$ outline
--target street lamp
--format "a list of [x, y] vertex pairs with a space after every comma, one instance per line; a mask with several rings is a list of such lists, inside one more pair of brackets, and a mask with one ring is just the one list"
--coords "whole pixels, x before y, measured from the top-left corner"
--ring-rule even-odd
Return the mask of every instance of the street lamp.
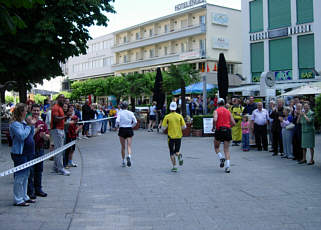
[[2, 92], [5, 92], [7, 90], [11, 91], [16, 83], [16, 81], [9, 81], [5, 82], [2, 86], [2, 84], [0, 84], [0, 141], [2, 141], [2, 126], [1, 122], [2, 118], [1, 116], [2, 110], [2, 97], [1, 99]]

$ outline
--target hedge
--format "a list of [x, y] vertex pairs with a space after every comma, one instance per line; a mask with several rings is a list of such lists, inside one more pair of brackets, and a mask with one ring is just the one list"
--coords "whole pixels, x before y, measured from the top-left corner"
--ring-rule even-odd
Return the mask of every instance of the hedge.
[[194, 115], [193, 117], [192, 128], [195, 129], [203, 129], [203, 118], [211, 118], [214, 116], [212, 115]]

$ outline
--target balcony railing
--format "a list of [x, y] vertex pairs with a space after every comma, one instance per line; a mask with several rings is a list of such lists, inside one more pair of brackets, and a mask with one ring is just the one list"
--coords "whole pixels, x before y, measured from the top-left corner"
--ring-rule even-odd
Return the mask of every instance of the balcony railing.
[[199, 24], [197, 25], [192, 26], [184, 28], [183, 28], [166, 33], [164, 33], [145, 38], [142, 39], [116, 45], [112, 48], [113, 53], [114, 52], [119, 52], [127, 50], [155, 44], [161, 43], [167, 41], [174, 40], [190, 36], [193, 36], [207, 32], [206, 31], [206, 25], [204, 24]]

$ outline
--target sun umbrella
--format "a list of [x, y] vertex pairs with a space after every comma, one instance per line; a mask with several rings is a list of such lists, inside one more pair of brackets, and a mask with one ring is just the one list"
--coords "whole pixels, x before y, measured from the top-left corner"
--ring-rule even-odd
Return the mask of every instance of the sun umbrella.
[[[186, 87], [186, 94], [201, 94], [203, 91], [203, 82], [199, 82], [199, 83], [192, 84]], [[206, 90], [209, 91], [214, 88], [217, 88], [216, 85], [212, 84], [206, 84]], [[173, 96], [174, 95], [177, 95], [181, 93], [181, 89], [176, 89], [178, 90], [172, 91]]]
[[217, 79], [218, 83], [219, 97], [224, 99], [226, 102], [226, 98], [228, 94], [229, 82], [227, 68], [226, 61], [223, 53], [220, 53], [219, 58], [218, 66], [218, 70]]
[[308, 85], [306, 85], [290, 91], [286, 93], [282, 94], [282, 96], [288, 96], [305, 95], [310, 95], [321, 94], [321, 88], [319, 87]]

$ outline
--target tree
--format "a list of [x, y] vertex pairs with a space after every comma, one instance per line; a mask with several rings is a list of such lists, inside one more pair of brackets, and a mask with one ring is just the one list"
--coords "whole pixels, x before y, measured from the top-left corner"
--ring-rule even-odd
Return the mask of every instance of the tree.
[[228, 90], [229, 84], [228, 76], [227, 67], [224, 55], [223, 53], [220, 53], [219, 58], [218, 66], [218, 70], [217, 79], [218, 83], [219, 97], [224, 99], [226, 103], [226, 98], [228, 94]]
[[56, 76], [62, 75], [60, 64], [65, 62], [70, 56], [76, 56], [86, 53], [86, 43], [90, 39], [89, 32], [87, 28], [93, 25], [98, 25], [107, 26], [108, 18], [103, 14], [107, 12], [114, 12], [113, 8], [109, 3], [115, 0], [97, 0], [93, 1], [73, 0], [46, 0], [44, 4], [34, 4], [30, 9], [12, 8], [12, 13], [19, 15], [24, 22], [26, 26], [25, 28], [18, 28], [15, 34], [7, 33], [0, 34], [0, 84], [12, 79], [20, 83], [16, 86], [19, 89], [20, 101], [24, 102], [26, 99], [26, 92], [33, 84], [40, 83], [45, 79], [49, 79]]
[[161, 71], [162, 70], [158, 67], [156, 72], [156, 76], [155, 81], [153, 92], [153, 101], [156, 101], [157, 110], [161, 110], [163, 108], [165, 101], [165, 94], [163, 90], [163, 79]]
[[171, 80], [174, 86], [175, 85], [180, 85], [181, 91], [181, 111], [184, 118], [186, 117], [186, 99], [185, 101], [186, 93], [186, 88], [185, 90], [186, 85], [188, 85], [196, 82], [199, 81], [199, 73], [197, 70], [193, 69], [192, 65], [188, 64], [174, 65], [172, 64], [169, 68], [168, 75], [172, 78]]

